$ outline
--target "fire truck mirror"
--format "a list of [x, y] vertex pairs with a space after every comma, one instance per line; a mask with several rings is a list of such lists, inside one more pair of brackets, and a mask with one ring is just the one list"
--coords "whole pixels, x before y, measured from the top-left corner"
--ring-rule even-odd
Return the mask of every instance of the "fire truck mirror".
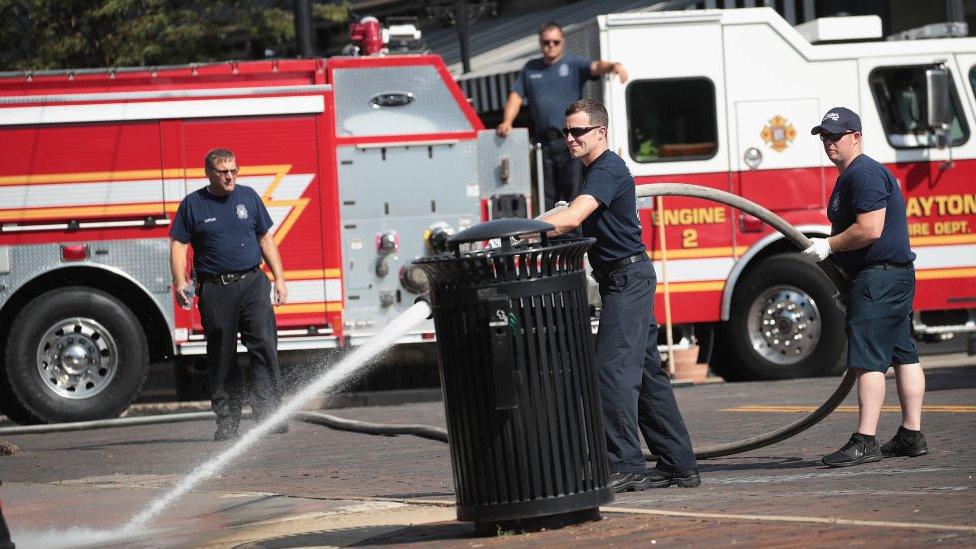
[[[927, 94], [928, 102], [927, 106], [928, 118], [928, 126], [938, 133], [944, 133], [952, 121], [950, 90], [950, 81], [947, 71], [943, 68], [931, 68], [926, 70]], [[940, 138], [940, 148], [944, 146]]]

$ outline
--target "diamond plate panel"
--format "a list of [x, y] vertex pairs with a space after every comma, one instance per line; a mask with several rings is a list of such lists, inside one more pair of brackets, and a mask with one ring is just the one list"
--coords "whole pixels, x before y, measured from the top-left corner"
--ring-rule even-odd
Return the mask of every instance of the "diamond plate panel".
[[[364, 69], [336, 69], [333, 74], [336, 112], [336, 135], [343, 136], [401, 135], [472, 131], [472, 127], [455, 99], [433, 66], [409, 66], [405, 67], [387, 67]], [[405, 106], [393, 107], [374, 107], [369, 100], [380, 93], [405, 92], [414, 95], [414, 100]]]
[[[107, 269], [129, 279], [151, 298], [165, 319], [171, 335], [174, 325], [174, 314], [169, 279], [169, 240], [165, 238], [89, 242], [89, 258], [85, 261], [65, 262], [61, 260], [60, 244], [21, 245], [9, 247], [10, 272], [0, 275], [0, 307], [17, 291], [32, 280], [43, 274], [63, 268], [86, 267], [96, 269]], [[132, 311], [138, 316], [140, 311]]]
[[[478, 153], [478, 175], [483, 195], [487, 197], [503, 194], [522, 194], [528, 196], [531, 188], [529, 139], [527, 129], [519, 128], [513, 130], [508, 136], [503, 138], [496, 135], [494, 130], [479, 131], [477, 135]], [[508, 172], [507, 180], [502, 178], [503, 170], [503, 160], [507, 160]]]

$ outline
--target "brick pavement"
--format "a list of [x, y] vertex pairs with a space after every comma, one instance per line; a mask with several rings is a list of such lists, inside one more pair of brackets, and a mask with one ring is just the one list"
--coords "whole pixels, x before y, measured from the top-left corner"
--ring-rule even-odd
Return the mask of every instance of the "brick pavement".
[[[533, 545], [610, 543], [647, 546], [647, 540], [691, 545], [740, 542], [785, 545], [816, 543], [832, 545], [854, 540], [915, 544], [935, 541], [976, 545], [976, 458], [976, 413], [926, 413], [924, 426], [933, 454], [918, 459], [901, 458], [844, 470], [823, 469], [816, 460], [845, 441], [856, 421], [855, 414], [835, 414], [800, 436], [765, 449], [702, 463], [703, 487], [691, 490], [677, 488], [619, 495], [613, 507], [684, 514], [673, 516], [609, 513], [604, 521], [551, 532], [472, 539], [470, 526], [445, 520], [440, 502], [454, 499], [449, 458], [445, 444], [408, 436], [375, 437], [299, 424], [287, 435], [271, 437], [216, 478], [206, 482], [159, 521], [168, 532], [148, 544], [234, 546], [246, 541], [256, 547], [286, 546], [285, 540], [354, 543], [419, 543], [449, 546], [516, 543]], [[117, 524], [216, 450], [210, 423], [201, 422], [71, 433], [5, 437], [22, 449], [20, 455], [0, 457], [4, 511], [15, 533], [70, 525], [98, 528]], [[720, 384], [678, 388], [676, 393], [697, 444], [725, 442], [775, 428], [798, 416], [786, 413], [746, 413], [723, 411], [746, 404], [817, 404], [836, 386], [836, 378], [748, 384]], [[928, 405], [967, 405], [976, 402], [976, 366], [929, 372]], [[360, 420], [444, 425], [441, 403], [419, 403], [399, 406], [343, 409], [335, 414]], [[349, 512], [346, 522], [333, 519], [337, 508], [356, 508], [365, 501], [389, 501], [403, 508]], [[881, 420], [882, 438], [895, 430], [899, 417], [889, 412]], [[839, 524], [801, 522], [812, 519], [855, 519], [863, 523]], [[217, 536], [231, 526], [245, 532], [233, 540]], [[887, 402], [897, 402], [891, 381]], [[898, 527], [871, 524], [888, 521]]]

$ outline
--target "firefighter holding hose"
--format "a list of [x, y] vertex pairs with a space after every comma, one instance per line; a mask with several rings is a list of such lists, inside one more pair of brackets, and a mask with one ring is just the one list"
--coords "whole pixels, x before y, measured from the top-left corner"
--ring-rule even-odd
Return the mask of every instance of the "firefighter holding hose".
[[[594, 277], [598, 281], [603, 305], [596, 345], [596, 355], [611, 476], [610, 487], [619, 492], [672, 486], [695, 487], [701, 483], [689, 435], [675, 400], [668, 375], [661, 367], [657, 344], [658, 327], [653, 314], [656, 275], [641, 238], [641, 226], [637, 216], [634, 180], [623, 160], [607, 147], [608, 114], [604, 106], [597, 101], [586, 99], [572, 103], [565, 111], [565, 125], [562, 131], [571, 155], [583, 162], [586, 172], [580, 193], [567, 207], [542, 218], [555, 227], [552, 236], [563, 235], [581, 226], [584, 236], [597, 238], [588, 254]], [[640, 443], [641, 434], [658, 460], [655, 468], [648, 471]]]
[[[924, 455], [929, 451], [920, 427], [925, 380], [911, 332], [911, 315], [915, 288], [914, 255], [909, 243], [905, 202], [896, 179], [886, 167], [862, 153], [861, 123], [858, 114], [839, 106], [827, 112], [811, 133], [820, 136], [826, 154], [840, 173], [828, 203], [828, 216], [832, 225], [830, 238], [815, 238], [804, 254], [820, 262], [830, 256], [852, 278], [848, 290], [846, 328], [848, 339], [847, 367], [855, 370], [858, 390], [859, 422], [857, 430], [842, 448], [822, 458], [824, 465], [841, 467], [879, 461], [884, 457]], [[885, 395], [885, 371], [894, 366], [903, 422], [894, 437], [886, 444], [879, 446], [875, 434]]]

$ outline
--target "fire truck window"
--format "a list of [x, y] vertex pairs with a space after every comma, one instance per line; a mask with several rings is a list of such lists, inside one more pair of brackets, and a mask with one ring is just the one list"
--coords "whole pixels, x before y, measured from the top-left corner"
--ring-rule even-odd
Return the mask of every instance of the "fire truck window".
[[627, 109], [629, 125], [629, 150], [632, 159], [642, 163], [665, 161], [704, 159], [712, 158], [717, 153], [717, 128], [714, 85], [708, 78], [688, 78], [660, 80], [640, 80], [632, 82], [627, 88]]
[[[925, 72], [929, 65], [876, 68], [869, 76], [869, 82], [889, 144], [896, 148], [920, 148], [933, 147], [937, 145], [934, 135], [927, 126], [927, 90]], [[949, 132], [952, 146], [958, 146], [966, 142], [970, 133], [964, 117], [959, 117], [962, 110], [954, 89], [951, 87], [953, 120]]]

